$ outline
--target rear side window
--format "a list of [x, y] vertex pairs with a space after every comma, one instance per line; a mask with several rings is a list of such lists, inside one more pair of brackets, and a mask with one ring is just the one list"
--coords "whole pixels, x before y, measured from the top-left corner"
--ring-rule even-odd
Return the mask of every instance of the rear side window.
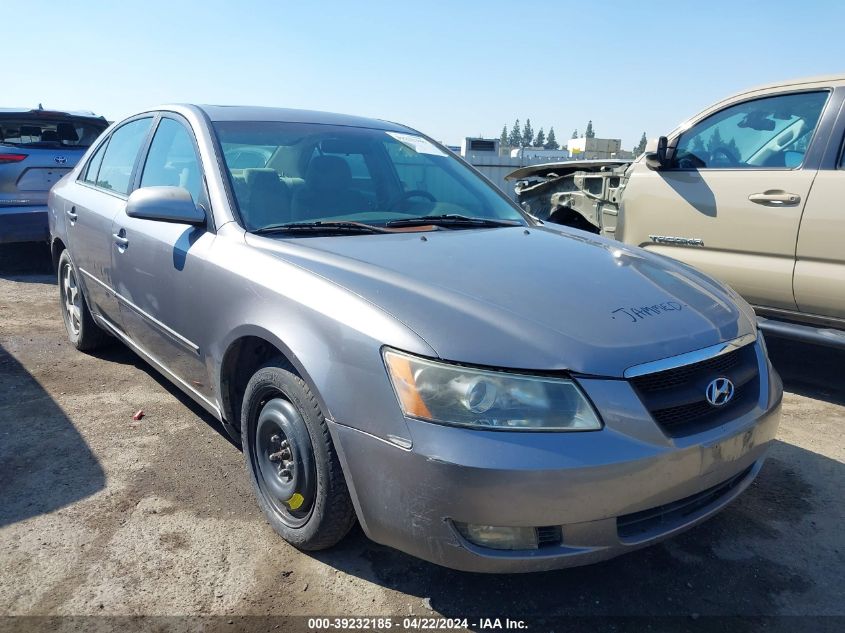
[[86, 148], [92, 145], [108, 125], [104, 120], [72, 117], [54, 118], [39, 114], [25, 116], [0, 117], [0, 143], [19, 147], [52, 149], [65, 147]]
[[157, 186], [177, 186], [188, 190], [195, 202], [199, 202], [202, 189], [202, 178], [200, 166], [191, 134], [183, 125], [173, 119], [162, 118], [159, 124], [149, 150], [143, 171], [140, 187]]
[[146, 137], [153, 118], [144, 118], [132, 121], [115, 130], [110, 137], [99, 170], [96, 181], [96, 186], [122, 194], [128, 194], [130, 186], [133, 168], [140, 148]]
[[96, 183], [97, 176], [107, 144], [107, 141], [102, 143], [93, 156], [92, 156], [87, 165], [82, 180], [85, 182], [92, 184]]
[[828, 96], [828, 91], [778, 95], [735, 104], [715, 113], [683, 133], [678, 141], [673, 166], [683, 169], [718, 168], [794, 168], [801, 165]]

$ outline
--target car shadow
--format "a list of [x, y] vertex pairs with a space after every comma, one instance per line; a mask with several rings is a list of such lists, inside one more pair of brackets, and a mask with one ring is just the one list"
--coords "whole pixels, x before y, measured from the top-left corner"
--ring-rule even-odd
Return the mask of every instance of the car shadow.
[[31, 283], [56, 284], [49, 246], [45, 243], [37, 243], [26, 243], [0, 244], [0, 278], [15, 280], [24, 280]]
[[[822, 579], [809, 576], [790, 562], [800, 560], [801, 553], [792, 553], [790, 539], [806, 538], [790, 528], [816, 507], [824, 506], [821, 497], [845, 483], [845, 465], [783, 442], [776, 442], [771, 456], [750, 488], [722, 512], [701, 525], [667, 541], [599, 564], [550, 572], [515, 575], [491, 575], [461, 572], [439, 567], [369, 541], [358, 526], [334, 549], [311, 554], [318, 560], [353, 576], [422, 599], [413, 612], [418, 615], [431, 615], [422, 601], [447, 618], [465, 616], [547, 618], [563, 616], [616, 616], [765, 615], [775, 613], [780, 594], [801, 595]], [[826, 492], [815, 495], [815, 483], [804, 478], [807, 472], [823, 472], [837, 480], [825, 482]], [[845, 541], [843, 536], [825, 547], [841, 551]]]
[[221, 422], [209, 413], [142, 358], [125, 345], [116, 340], [103, 347], [88, 353], [93, 356], [107, 362], [130, 365], [150, 376], [163, 389], [169, 393], [207, 425], [222, 436], [232, 445], [240, 450], [240, 446], [226, 431]]
[[0, 422], [0, 528], [42, 514], [48, 513], [90, 496], [105, 488], [105, 474], [99, 462], [70, 419], [38, 382], [19, 362], [0, 346]]
[[766, 335], [766, 341], [771, 361], [783, 380], [785, 391], [839, 405], [845, 405], [845, 374], [842, 369], [845, 365], [845, 350], [816, 345], [770, 335]]
[[[666, 170], [657, 172], [668, 186], [672, 188], [676, 194], [703, 215], [713, 217], [717, 217], [717, 205], [714, 193], [698, 170]], [[685, 236], [689, 238], [698, 236]]]

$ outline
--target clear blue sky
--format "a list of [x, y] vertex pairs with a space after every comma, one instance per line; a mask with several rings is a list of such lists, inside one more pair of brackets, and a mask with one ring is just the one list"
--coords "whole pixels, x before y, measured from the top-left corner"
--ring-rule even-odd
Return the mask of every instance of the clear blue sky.
[[472, 1], [466, 0], [314, 1], [88, 1], [4, 0], [3, 7], [4, 78], [1, 105], [94, 110], [112, 120], [163, 102], [275, 105], [359, 114], [404, 122], [452, 145], [467, 135], [498, 136], [503, 125], [530, 117], [535, 130], [553, 125], [561, 142], [592, 119], [598, 136], [622, 138], [626, 149], [635, 144], [643, 130], [655, 137], [724, 95], [745, 87], [781, 79], [845, 71], [842, 44], [845, 4], [836, 0], [699, 1]]

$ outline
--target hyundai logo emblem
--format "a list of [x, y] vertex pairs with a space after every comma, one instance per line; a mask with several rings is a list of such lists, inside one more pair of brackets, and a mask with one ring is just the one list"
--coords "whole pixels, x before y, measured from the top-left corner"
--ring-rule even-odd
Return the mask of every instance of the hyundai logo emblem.
[[66, 157], [64, 156], [56, 156], [55, 155], [54, 160], [56, 163], [61, 165], [66, 163], [67, 161]]
[[734, 385], [728, 378], [720, 377], [711, 381], [706, 388], [706, 398], [709, 404], [715, 407], [720, 407], [730, 402], [734, 395]]

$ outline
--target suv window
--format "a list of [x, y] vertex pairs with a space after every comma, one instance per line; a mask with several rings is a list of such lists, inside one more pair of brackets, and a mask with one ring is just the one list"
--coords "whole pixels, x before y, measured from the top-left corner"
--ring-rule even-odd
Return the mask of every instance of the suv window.
[[97, 118], [70, 117], [66, 116], [53, 118], [47, 113], [36, 112], [32, 114], [8, 115], [0, 116], [0, 143], [17, 147], [36, 148], [88, 148], [108, 126], [105, 120]]
[[195, 202], [199, 202], [202, 191], [202, 178], [200, 166], [191, 135], [181, 123], [169, 118], [162, 118], [159, 124], [149, 150], [144, 167], [140, 187], [157, 186], [176, 186], [184, 188], [190, 192]]
[[127, 194], [130, 188], [132, 171], [140, 148], [145, 139], [153, 118], [142, 118], [127, 123], [115, 130], [108, 141], [96, 181], [96, 186], [123, 194]]
[[701, 121], [680, 136], [676, 148], [673, 166], [682, 169], [719, 168], [794, 168], [800, 166], [828, 95], [828, 91], [820, 91], [779, 95], [743, 102], [726, 108]]

